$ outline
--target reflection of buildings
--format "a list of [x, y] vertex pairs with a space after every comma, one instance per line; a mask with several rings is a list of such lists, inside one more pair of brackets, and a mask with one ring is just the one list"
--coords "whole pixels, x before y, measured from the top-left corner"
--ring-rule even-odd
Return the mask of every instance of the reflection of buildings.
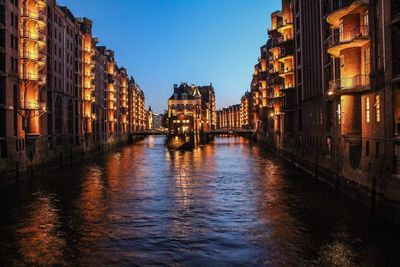
[[0, 153], [0, 167], [0, 173], [26, 169], [31, 166], [58, 158], [61, 152], [70, 153], [72, 151], [91, 150], [100, 145], [116, 142], [124, 140], [129, 132], [141, 130], [145, 127], [144, 110], [144, 94], [133, 80], [129, 78], [127, 70], [116, 64], [113, 51], [97, 45], [99, 40], [92, 35], [92, 21], [86, 18], [76, 18], [67, 7], [58, 6], [55, 0], [29, 0], [27, 1], [0, 1], [0, 89]]
[[22, 222], [16, 225], [16, 233], [19, 247], [18, 251], [20, 255], [20, 259], [24, 264], [34, 266], [56, 266], [67, 265], [67, 259], [64, 257], [62, 252], [66, 246], [66, 242], [65, 234], [62, 229], [62, 225], [56, 199], [52, 195], [41, 193], [36, 195], [30, 206], [30, 209], [24, 217]]

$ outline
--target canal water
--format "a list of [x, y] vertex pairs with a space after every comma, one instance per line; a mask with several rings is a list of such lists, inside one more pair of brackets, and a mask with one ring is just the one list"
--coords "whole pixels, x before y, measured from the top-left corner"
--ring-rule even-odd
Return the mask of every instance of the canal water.
[[166, 150], [164, 137], [149, 137], [143, 141], [80, 165], [71, 167], [0, 189], [0, 266], [26, 265], [77, 266], [151, 266], [155, 265], [186, 266], [399, 266], [400, 260], [398, 231], [388, 225], [372, 223], [367, 209], [285, 162], [238, 137], [217, 137], [214, 142], [192, 151], [180, 152], [170, 152]]

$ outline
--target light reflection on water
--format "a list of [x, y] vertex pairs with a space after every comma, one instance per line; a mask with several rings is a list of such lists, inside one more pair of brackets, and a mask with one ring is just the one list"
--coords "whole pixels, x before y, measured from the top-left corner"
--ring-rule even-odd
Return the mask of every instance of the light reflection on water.
[[96, 159], [84, 165], [70, 168], [10, 187], [2, 188], [0, 192], [0, 265], [88, 266], [107, 265], [201, 265], [320, 266], [361, 266], [398, 265], [397, 236], [389, 227], [379, 225], [378, 230], [369, 227], [368, 211], [354, 202], [343, 197], [332, 189], [259, 149], [240, 138], [217, 138], [215, 142], [190, 152], [170, 152], [165, 149], [163, 137], [150, 137], [142, 142]]

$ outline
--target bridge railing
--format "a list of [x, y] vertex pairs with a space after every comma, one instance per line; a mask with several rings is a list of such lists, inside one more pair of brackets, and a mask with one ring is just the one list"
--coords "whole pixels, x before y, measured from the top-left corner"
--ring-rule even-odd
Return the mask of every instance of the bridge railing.
[[253, 133], [257, 132], [253, 129], [219, 129], [215, 130], [211, 130], [206, 132], [207, 133], [228, 133], [226, 134], [231, 133]]

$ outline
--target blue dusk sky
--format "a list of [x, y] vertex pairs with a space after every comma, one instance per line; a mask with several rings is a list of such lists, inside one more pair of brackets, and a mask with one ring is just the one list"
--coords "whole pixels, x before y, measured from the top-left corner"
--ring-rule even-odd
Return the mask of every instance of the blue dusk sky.
[[172, 94], [173, 84], [183, 82], [193, 83], [199, 85], [213, 84], [216, 92], [217, 107], [219, 108], [238, 103], [244, 92], [249, 89], [254, 66], [260, 54], [259, 47], [266, 42], [267, 36], [266, 31], [270, 24], [270, 14], [274, 11], [280, 9], [281, 0], [117, 0], [113, 1], [105, 0], [59, 0], [58, 3], [69, 7], [76, 17], [88, 17], [94, 21], [93, 30], [95, 36], [99, 38], [101, 44], [115, 51], [118, 65], [127, 68], [130, 75], [134, 77], [145, 93], [147, 106], [151, 105], [153, 110], [160, 113], [167, 108], [167, 99]]

